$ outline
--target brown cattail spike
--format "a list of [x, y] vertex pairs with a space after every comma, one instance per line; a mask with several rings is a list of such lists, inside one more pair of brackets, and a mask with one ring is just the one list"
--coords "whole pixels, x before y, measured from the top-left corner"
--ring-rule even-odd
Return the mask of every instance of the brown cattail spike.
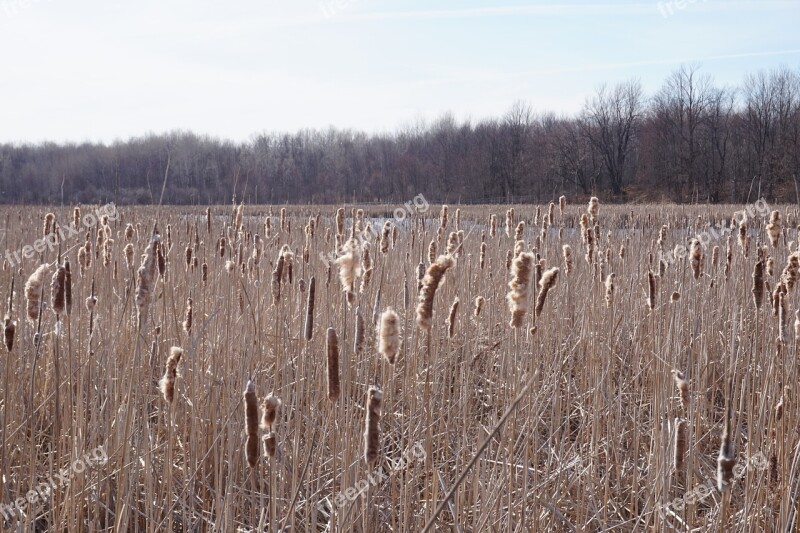
[[369, 468], [372, 469], [376, 466], [379, 455], [380, 443], [380, 430], [379, 426], [382, 413], [382, 406], [383, 394], [381, 390], [375, 386], [371, 386], [368, 391], [366, 415], [364, 439], [365, 439], [365, 460]]
[[338, 400], [341, 394], [339, 368], [339, 358], [338, 337], [335, 329], [331, 327], [327, 328], [326, 341], [327, 365], [327, 394], [330, 401], [335, 402]]
[[248, 463], [251, 468], [256, 466], [259, 456], [258, 434], [259, 430], [258, 425], [259, 411], [255, 387], [253, 381], [249, 379], [243, 396], [245, 405], [246, 429], [247, 440], [246, 441], [246, 458]]

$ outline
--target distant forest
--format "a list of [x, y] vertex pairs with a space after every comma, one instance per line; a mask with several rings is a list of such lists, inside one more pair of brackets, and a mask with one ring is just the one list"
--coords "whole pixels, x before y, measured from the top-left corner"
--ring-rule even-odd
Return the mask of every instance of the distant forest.
[[252, 203], [404, 202], [421, 193], [431, 202], [468, 203], [499, 202], [546, 202], [564, 194], [576, 198], [595, 194], [606, 201], [745, 202], [758, 194], [773, 201], [797, 202], [800, 173], [800, 70], [786, 68], [749, 74], [739, 87], [721, 87], [697, 67], [683, 67], [672, 73], [654, 95], [645, 95], [638, 80], [598, 88], [576, 116], [563, 116], [535, 111], [529, 104], [518, 102], [502, 117], [472, 122], [458, 122], [451, 114], [385, 135], [335, 129], [256, 134], [247, 142], [237, 143], [183, 131], [140, 137], [110, 144], [0, 144], [0, 202], [14, 204], [64, 203], [173, 204], [227, 204], [234, 198]]

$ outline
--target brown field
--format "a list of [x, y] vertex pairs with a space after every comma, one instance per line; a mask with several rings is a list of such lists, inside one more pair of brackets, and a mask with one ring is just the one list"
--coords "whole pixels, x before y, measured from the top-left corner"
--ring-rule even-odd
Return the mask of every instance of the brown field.
[[[203, 207], [120, 207], [106, 229], [85, 223], [95, 207], [81, 206], [83, 230], [58, 242], [71, 267], [71, 297], [58, 290], [70, 284], [53, 249], [16, 264], [12, 254], [44, 237], [46, 208], [2, 208], [4, 260], [0, 282], [7, 340], [15, 321], [14, 343], [2, 361], [2, 514], [5, 528], [22, 531], [425, 531], [481, 532], [488, 531], [784, 531], [793, 528], [799, 475], [796, 294], [798, 209], [788, 206], [751, 206], [742, 248], [739, 228], [710, 234], [699, 254], [660, 264], [660, 249], [667, 253], [712, 226], [730, 227], [731, 217], [746, 206], [603, 206], [585, 234], [579, 223], [588, 206], [567, 204], [563, 214], [556, 203], [547, 232], [548, 205], [517, 205], [507, 236], [505, 206], [468, 206], [451, 206], [442, 232], [439, 205], [402, 220], [389, 219], [398, 205], [345, 206], [341, 242], [337, 242], [336, 206], [287, 207], [284, 221], [278, 206], [212, 207], [209, 219]], [[441, 274], [428, 258], [447, 254], [440, 267], [454, 260], [435, 292], [431, 282]], [[766, 226], [772, 208], [781, 213], [774, 247]], [[162, 391], [159, 386], [171, 353], [182, 355]], [[51, 210], [62, 227], [73, 222], [73, 207]], [[315, 280], [313, 325], [306, 320], [311, 277]], [[509, 284], [514, 285], [517, 327], [510, 326]], [[27, 282], [41, 262], [47, 265], [40, 284]], [[369, 242], [370, 274], [362, 272], [364, 242]], [[754, 283], [754, 271], [761, 256], [765, 285]], [[417, 308], [421, 294], [432, 303], [432, 316]], [[562, 245], [572, 248], [572, 268], [567, 272]], [[519, 256], [510, 261], [520, 220]], [[265, 398], [271, 394], [283, 403], [277, 411]], [[156, 221], [161, 243], [149, 245]], [[186, 318], [187, 298], [192, 300], [191, 325]], [[491, 214], [497, 217], [496, 235], [489, 230]], [[476, 297], [486, 300], [476, 317]], [[430, 274], [419, 282], [419, 266]], [[364, 341], [356, 333], [360, 315]], [[382, 238], [384, 220], [393, 224]]]

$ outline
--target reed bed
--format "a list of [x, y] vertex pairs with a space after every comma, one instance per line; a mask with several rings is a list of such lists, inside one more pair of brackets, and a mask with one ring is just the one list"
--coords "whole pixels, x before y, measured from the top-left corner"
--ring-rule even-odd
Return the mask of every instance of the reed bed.
[[[120, 207], [116, 219], [93, 219], [94, 206], [3, 208], [3, 250], [19, 250], [75, 221], [82, 229], [18, 264], [5, 259], [0, 274], [4, 324], [0, 502], [4, 527], [21, 531], [742, 531], [783, 531], [795, 528], [800, 458], [796, 360], [800, 330], [798, 209], [776, 205], [738, 225], [731, 218], [746, 206], [609, 206], [596, 199], [573, 204], [563, 197], [545, 205], [438, 206], [394, 220], [395, 205], [298, 206]], [[100, 446], [106, 458], [79, 469], [77, 461]]]

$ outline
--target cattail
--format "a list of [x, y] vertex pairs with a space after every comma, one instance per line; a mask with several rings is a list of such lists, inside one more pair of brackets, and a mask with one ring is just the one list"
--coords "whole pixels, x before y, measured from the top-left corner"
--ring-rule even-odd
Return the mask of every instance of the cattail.
[[515, 241], [521, 241], [524, 234], [525, 227], [525, 223], [524, 221], [520, 221], [515, 230], [514, 237]]
[[369, 243], [365, 242], [363, 245], [362, 262], [362, 270], [363, 274], [361, 282], [360, 291], [363, 295], [368, 288], [373, 271], [372, 261], [370, 251]]
[[255, 467], [259, 458], [258, 433], [258, 426], [259, 410], [255, 387], [253, 381], [249, 379], [244, 394], [247, 439], [246, 442], [246, 458], [248, 463], [251, 468]]
[[537, 297], [535, 309], [535, 316], [539, 317], [543, 309], [548, 293], [555, 285], [559, 271], [558, 267], [554, 267], [544, 272], [539, 283], [539, 287], [540, 289]]
[[728, 278], [732, 261], [732, 241], [730, 235], [726, 240], [726, 263], [724, 272], [726, 279]]
[[787, 264], [782, 273], [781, 280], [787, 291], [791, 291], [797, 281], [800, 274], [800, 252], [795, 252], [790, 254], [787, 260]]
[[613, 281], [614, 279], [614, 274], [610, 273], [606, 278], [605, 283], [605, 298], [607, 306], [610, 308], [613, 302], [614, 291], [615, 289]]
[[597, 220], [599, 209], [599, 200], [595, 197], [591, 197], [588, 206], [587, 211], [593, 223]]
[[280, 254], [276, 262], [276, 266], [272, 273], [271, 292], [274, 304], [277, 305], [280, 300], [281, 290], [281, 283], [283, 276], [283, 272], [285, 264], [285, 260], [283, 254]]
[[485, 259], [487, 247], [485, 242], [482, 242], [480, 246], [479, 259], [479, 267], [482, 271], [483, 270], [485, 265]]
[[443, 229], [447, 227], [448, 217], [448, 206], [446, 205], [442, 205], [440, 213], [440, 227]]
[[763, 302], [764, 290], [764, 264], [762, 260], [756, 262], [752, 276], [753, 280], [752, 294], [755, 305], [757, 309], [761, 308]]
[[38, 319], [42, 305], [41, 299], [42, 293], [42, 284], [44, 277], [49, 271], [47, 264], [41, 264], [28, 279], [24, 288], [27, 304], [27, 319], [34, 325]]
[[719, 246], [714, 246], [712, 250], [712, 257], [711, 262], [713, 267], [714, 267], [718, 266], [719, 258], [719, 250], [720, 252]]
[[483, 306], [486, 302], [486, 301], [483, 296], [479, 296], [475, 298], [475, 317], [479, 317], [481, 314], [482, 309], [483, 311]]
[[163, 280], [166, 272], [166, 260], [164, 252], [164, 243], [160, 241], [155, 244], [157, 264], [157, 269], [159, 275]]
[[674, 466], [676, 473], [680, 472], [683, 468], [684, 464], [684, 458], [687, 446], [687, 429], [685, 421], [679, 418], [676, 418], [675, 423], [675, 436], [674, 459]]
[[655, 276], [652, 271], [648, 270], [648, 294], [647, 303], [648, 307], [651, 311], [655, 308], [656, 304], [657, 297], [656, 290], [656, 280]]
[[211, 208], [207, 206], [205, 213], [206, 217], [207, 233], [210, 234], [211, 232], [212, 225]]
[[183, 349], [174, 345], [170, 350], [170, 355], [166, 362], [164, 374], [159, 382], [159, 388], [162, 393], [164, 398], [169, 404], [173, 403], [174, 399], [175, 383], [177, 375], [177, 367], [183, 354]]
[[547, 215], [543, 222], [543, 229], [547, 229], [548, 227], [552, 226], [554, 218], [554, 212], [555, 204], [551, 201], [548, 206], [548, 210]]
[[127, 268], [130, 269], [134, 266], [134, 247], [132, 243], [128, 243], [124, 248], [124, 252], [126, 263]]
[[492, 214], [490, 217], [490, 232], [489, 234], [492, 239], [496, 236], [497, 223], [497, 219], [496, 215]]
[[742, 222], [739, 227], [738, 237], [738, 241], [741, 249], [744, 256], [747, 257], [747, 226], [746, 222]]
[[572, 248], [567, 244], [562, 245], [563, 260], [564, 258], [565, 273], [568, 274], [572, 271], [573, 265]]
[[382, 404], [383, 394], [381, 390], [375, 386], [371, 386], [368, 391], [366, 415], [364, 439], [365, 439], [365, 460], [369, 468], [372, 469], [376, 466], [379, 454], [380, 434], [379, 424], [382, 412]]
[[391, 222], [387, 220], [384, 224], [381, 235], [380, 244], [380, 250], [383, 255], [387, 254], [389, 249], [391, 236], [392, 226]]
[[306, 308], [304, 330], [304, 339], [309, 342], [313, 337], [314, 314], [315, 302], [315, 277], [311, 276], [309, 283], [308, 292], [306, 304]]
[[690, 259], [694, 277], [695, 279], [699, 279], [703, 270], [703, 255], [700, 243], [698, 239], [692, 239], [690, 245]]
[[559, 207], [560, 215], [563, 216], [565, 208], [566, 208], [566, 197], [563, 195], [559, 197]]
[[778, 339], [780, 343], [785, 344], [787, 340], [787, 331], [789, 320], [788, 299], [788, 295], [782, 292], [779, 295], [778, 315], [779, 321], [779, 335]]
[[435, 262], [437, 255], [437, 249], [436, 240], [431, 240], [431, 241], [428, 248], [428, 255], [429, 263], [431, 264]]
[[47, 238], [46, 237], [55, 229], [53, 223], [56, 216], [52, 213], [46, 213], [44, 220], [43, 237]]
[[688, 383], [683, 374], [680, 370], [675, 369], [672, 371], [676, 389], [677, 389], [681, 405], [684, 411], [688, 410], [690, 401]]
[[77, 227], [80, 226], [81, 220], [81, 211], [79, 207], [75, 207], [73, 211], [73, 224], [75, 228], [79, 228]]
[[339, 360], [338, 337], [335, 329], [331, 327], [327, 328], [326, 342], [327, 364], [327, 393], [330, 401], [335, 402], [339, 399], [341, 393], [339, 369]]
[[16, 322], [11, 320], [11, 319], [7, 314], [4, 318], [4, 344], [6, 348], [9, 353], [12, 351], [14, 342], [16, 327]]
[[449, 312], [448, 318], [446, 324], [448, 327], [448, 337], [453, 339], [455, 331], [454, 329], [455, 327], [456, 315], [457, 311], [460, 301], [457, 296], [454, 300]]
[[510, 326], [514, 328], [521, 327], [526, 313], [527, 313], [529, 288], [532, 272], [531, 268], [535, 259], [533, 253], [521, 253], [514, 259], [511, 271], [512, 280], [508, 284], [510, 290], [507, 294], [507, 300], [512, 317], [510, 321]]
[[276, 453], [277, 447], [277, 442], [276, 435], [273, 431], [268, 431], [262, 438], [264, 453], [267, 457], [274, 458]]
[[779, 238], [781, 234], [781, 226], [780, 213], [776, 210], [772, 210], [770, 217], [769, 222], [766, 227], [767, 232], [770, 239], [771, 244], [773, 248], [776, 248], [778, 244]]
[[137, 286], [135, 300], [137, 308], [137, 322], [140, 330], [143, 328], [151, 300], [155, 282], [158, 259], [157, 257], [160, 240], [160, 236], [156, 232], [151, 239], [142, 263], [137, 272]]
[[130, 242], [132, 239], [134, 235], [134, 226], [130, 223], [126, 225], [125, 232], [125, 236], [126, 240]]
[[360, 306], [356, 308], [355, 319], [354, 349], [355, 354], [359, 354], [364, 350], [365, 334], [365, 322], [362, 315], [360, 311]]
[[335, 217], [336, 226], [337, 230], [337, 235], [343, 235], [344, 231], [344, 221], [345, 213], [344, 208], [338, 208]]
[[262, 399], [261, 406], [262, 417], [261, 420], [261, 427], [266, 430], [271, 431], [273, 430], [275, 423], [279, 415], [282, 403], [280, 399], [272, 394], [270, 394]]
[[514, 208], [509, 208], [506, 213], [506, 223], [505, 230], [507, 237], [511, 237], [511, 233], [514, 221]]
[[587, 228], [585, 233], [586, 249], [585, 255], [585, 259], [588, 265], [591, 266], [594, 264], [595, 238], [594, 232], [592, 228]]
[[65, 280], [66, 272], [64, 266], [59, 266], [52, 276], [51, 283], [51, 298], [52, 310], [57, 316], [63, 314], [65, 310]]
[[423, 285], [422, 282], [424, 278], [426, 270], [425, 266], [423, 262], [419, 262], [417, 269], [418, 292], [421, 291]]
[[227, 242], [225, 237], [220, 237], [219, 241], [218, 242], [217, 247], [220, 258], [224, 258], [227, 246]]
[[418, 305], [416, 311], [416, 321], [419, 327], [426, 330], [430, 330], [432, 321], [432, 317], [434, 297], [442, 278], [448, 269], [454, 266], [455, 262], [451, 256], [443, 255], [438, 257], [436, 261], [431, 264], [422, 282], [422, 287], [420, 291]]
[[396, 312], [392, 308], [388, 308], [381, 314], [378, 338], [379, 352], [390, 365], [394, 365], [400, 345], [399, 318]]
[[343, 254], [334, 261], [339, 267], [339, 278], [344, 291], [347, 295], [348, 304], [351, 305], [354, 298], [354, 294], [353, 290], [356, 277], [361, 274], [360, 257], [360, 247], [357, 239], [352, 238], [347, 241], [343, 247]]
[[774, 260], [772, 257], [768, 257], [766, 263], [766, 275], [770, 277], [772, 277], [774, 272]]
[[184, 320], [182, 324], [184, 330], [187, 335], [191, 334], [193, 316], [192, 299], [190, 296], [186, 301], [185, 316]]
[[662, 225], [657, 242], [658, 246], [663, 249], [667, 236], [668, 226], [666, 225]]

